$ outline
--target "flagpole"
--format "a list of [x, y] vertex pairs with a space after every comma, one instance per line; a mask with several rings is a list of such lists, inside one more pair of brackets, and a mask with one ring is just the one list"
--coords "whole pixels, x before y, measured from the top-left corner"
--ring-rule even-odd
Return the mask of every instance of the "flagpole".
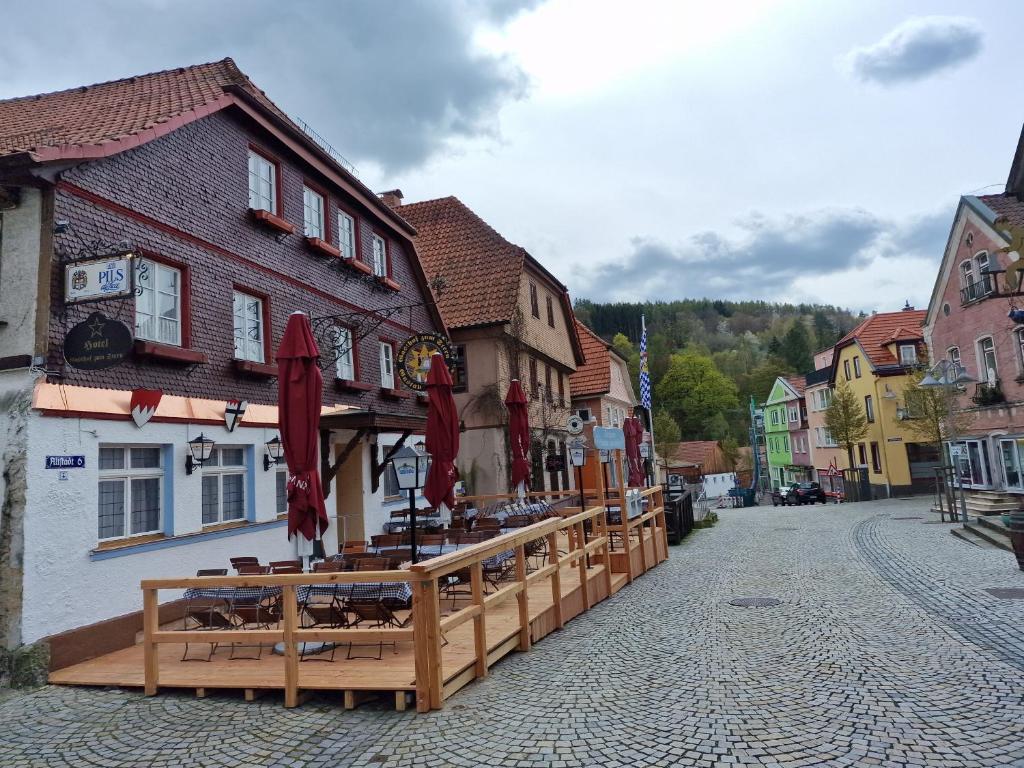
[[641, 404], [647, 416], [647, 422], [651, 439], [651, 471], [649, 479], [650, 484], [653, 485], [657, 478], [657, 460], [655, 448], [655, 439], [653, 427], [653, 411], [650, 390], [649, 368], [647, 355], [645, 314], [641, 313], [641, 379], [646, 377], [647, 381], [646, 399], [642, 390], [641, 395]]

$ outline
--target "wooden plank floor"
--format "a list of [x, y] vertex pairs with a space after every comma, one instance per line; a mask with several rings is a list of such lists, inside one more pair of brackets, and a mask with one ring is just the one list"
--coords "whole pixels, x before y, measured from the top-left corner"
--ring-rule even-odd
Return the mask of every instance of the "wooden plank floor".
[[[229, 647], [219, 647], [212, 661], [181, 661], [184, 645], [164, 644], [159, 647], [159, 683], [161, 687], [207, 689], [245, 689], [249, 691], [284, 688], [284, 657], [273, 655], [266, 646], [260, 659], [228, 659]], [[338, 647], [334, 662], [306, 660], [299, 663], [299, 688], [308, 690], [375, 691], [410, 691], [414, 689], [414, 655], [412, 642], [400, 642], [394, 649], [384, 646], [382, 659], [345, 659], [347, 647]], [[131, 647], [52, 672], [49, 677], [50, 683], [73, 685], [143, 687], [143, 646]], [[448, 682], [474, 664], [473, 622], [467, 622], [448, 633], [442, 652], [444, 681]], [[489, 652], [500, 651], [499, 657], [512, 650], [507, 641], [518, 633], [518, 602], [513, 598], [487, 612], [487, 644]], [[553, 629], [553, 604], [550, 581], [542, 579], [529, 587], [529, 604], [533, 638], [538, 640]], [[564, 566], [561, 570], [563, 613], [565, 621], [582, 612], [579, 571], [576, 567]], [[606, 597], [602, 565], [595, 563], [587, 574], [592, 606]], [[626, 582], [626, 574], [612, 574], [612, 592], [619, 590]], [[200, 644], [191, 646], [191, 655], [204, 659], [209, 645]], [[363, 655], [376, 654], [377, 647], [356, 647], [354, 652]], [[240, 655], [255, 655], [254, 648], [239, 648]], [[450, 612], [451, 602], [442, 598], [442, 610]]]

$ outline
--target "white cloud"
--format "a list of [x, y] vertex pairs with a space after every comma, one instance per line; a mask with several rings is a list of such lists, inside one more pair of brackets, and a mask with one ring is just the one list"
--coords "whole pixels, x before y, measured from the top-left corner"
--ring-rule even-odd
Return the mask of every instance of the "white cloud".
[[890, 31], [878, 43], [853, 49], [846, 57], [847, 64], [853, 73], [862, 80], [887, 85], [923, 79], [942, 71], [961, 65], [978, 55], [983, 45], [983, 35], [979, 23], [971, 18], [942, 16], [913, 17]]

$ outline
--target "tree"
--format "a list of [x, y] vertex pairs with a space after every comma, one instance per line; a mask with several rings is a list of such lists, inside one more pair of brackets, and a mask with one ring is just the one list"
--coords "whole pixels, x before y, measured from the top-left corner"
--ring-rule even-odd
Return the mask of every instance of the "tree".
[[740, 454], [739, 445], [735, 438], [730, 436], [721, 441], [722, 452], [728, 466], [732, 468], [732, 471], [738, 471], [740, 463]]
[[782, 339], [781, 346], [781, 357], [798, 372], [807, 372], [813, 369], [813, 360], [811, 352], [809, 335], [802, 319], [798, 317]]
[[926, 373], [922, 370], [913, 374], [903, 390], [903, 397], [907, 418], [901, 423], [904, 429], [941, 450], [942, 442], [957, 434], [961, 434], [969, 424], [969, 417], [957, 411], [956, 401], [960, 392], [954, 387], [931, 387], [923, 388], [918, 385]]
[[834, 344], [839, 338], [836, 334], [836, 328], [832, 321], [821, 309], [814, 312], [813, 319], [813, 325], [815, 336], [817, 349], [823, 349]]
[[708, 439], [719, 441], [725, 440], [730, 435], [730, 426], [728, 421], [723, 413], [717, 412], [712, 418], [707, 427], [706, 434]]
[[847, 382], [841, 382], [835, 389], [832, 400], [825, 413], [825, 423], [834, 440], [847, 451], [850, 469], [854, 467], [853, 454], [853, 446], [868, 434], [868, 424], [865, 412], [857, 396]]
[[681, 439], [681, 433], [678, 423], [666, 409], [660, 409], [653, 416], [653, 432], [656, 453], [661, 460], [667, 476], [668, 459]]
[[621, 332], [617, 332], [612, 339], [612, 346], [622, 357], [628, 360], [634, 352], [634, 346], [627, 336]]
[[775, 357], [770, 357], [762, 363], [751, 370], [747, 374], [737, 377], [737, 382], [744, 404], [749, 403], [749, 399], [753, 397], [757, 403], [763, 402], [768, 396], [778, 377], [790, 375], [794, 372], [785, 361]]
[[659, 403], [669, 411], [679, 424], [682, 434], [688, 439], [701, 439], [706, 433], [713, 416], [738, 408], [737, 386], [716, 368], [710, 358], [690, 351], [672, 355], [668, 370], [655, 389]]

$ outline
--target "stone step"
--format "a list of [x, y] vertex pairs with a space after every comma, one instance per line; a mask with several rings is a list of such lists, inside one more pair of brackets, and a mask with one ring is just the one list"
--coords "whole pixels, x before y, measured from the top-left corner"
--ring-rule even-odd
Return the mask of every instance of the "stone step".
[[998, 547], [979, 535], [970, 528], [958, 527], [950, 528], [950, 533], [955, 537], [960, 539], [972, 545], [988, 549], [998, 549]]
[[1012, 545], [1007, 535], [1001, 532], [996, 526], [989, 527], [980, 523], [980, 522], [969, 523], [966, 529], [975, 535], [985, 540], [994, 546], [1004, 550], [1012, 552]]
[[982, 516], [977, 518], [977, 524], [982, 527], [992, 530], [1004, 536], [1008, 533], [1006, 527], [1003, 523], [1000, 516]]

